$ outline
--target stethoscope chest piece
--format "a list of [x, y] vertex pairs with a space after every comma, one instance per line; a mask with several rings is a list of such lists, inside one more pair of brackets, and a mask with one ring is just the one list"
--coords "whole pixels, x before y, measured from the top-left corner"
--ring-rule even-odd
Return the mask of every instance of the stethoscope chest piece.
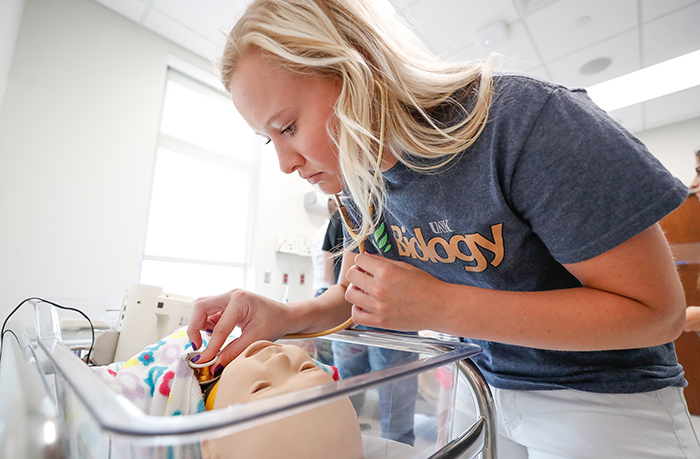
[[189, 352], [186, 357], [188, 365], [193, 369], [196, 378], [200, 385], [203, 385], [211, 383], [219, 379], [220, 375], [215, 375], [213, 370], [218, 362], [218, 355], [211, 360], [206, 362], [198, 362], [198, 358], [201, 354], [201, 352]]

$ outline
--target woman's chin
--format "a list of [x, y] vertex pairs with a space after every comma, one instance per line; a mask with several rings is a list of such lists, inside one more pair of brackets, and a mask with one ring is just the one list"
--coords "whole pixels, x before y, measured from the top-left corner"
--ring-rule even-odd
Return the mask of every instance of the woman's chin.
[[338, 194], [344, 189], [340, 184], [336, 183], [321, 182], [317, 184], [317, 188], [322, 192], [328, 195]]

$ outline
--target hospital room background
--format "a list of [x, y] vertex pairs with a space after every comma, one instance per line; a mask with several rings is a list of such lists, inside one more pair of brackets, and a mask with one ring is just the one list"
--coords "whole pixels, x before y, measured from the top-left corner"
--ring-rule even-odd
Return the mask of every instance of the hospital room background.
[[[221, 91], [211, 63], [223, 39], [213, 31], [230, 24], [242, 1], [132, 0], [2, 0], [0, 8], [0, 315], [4, 319], [22, 299], [36, 296], [81, 309], [93, 319], [114, 326], [126, 288], [141, 283], [157, 285], [172, 293], [195, 297], [216, 294], [238, 286], [279, 299], [293, 301], [313, 296], [312, 238], [326, 218], [323, 200], [306, 181], [280, 173], [274, 149], [251, 133]], [[572, 86], [588, 86], [700, 49], [700, 1], [674, 0], [498, 0], [392, 0], [393, 5], [401, 14], [410, 14], [432, 48], [448, 57], [481, 57], [496, 46], [504, 55], [504, 66]], [[700, 86], [611, 111], [612, 115], [638, 136], [673, 174], [689, 185], [694, 175], [694, 152], [700, 145]], [[16, 316], [31, 328], [33, 316], [29, 306]], [[459, 11], [479, 19], [477, 24], [460, 24]], [[556, 33], [568, 30], [573, 43], [553, 39]], [[463, 47], [458, 46], [457, 32], [469, 35]], [[429, 22], [440, 14], [447, 23]]]

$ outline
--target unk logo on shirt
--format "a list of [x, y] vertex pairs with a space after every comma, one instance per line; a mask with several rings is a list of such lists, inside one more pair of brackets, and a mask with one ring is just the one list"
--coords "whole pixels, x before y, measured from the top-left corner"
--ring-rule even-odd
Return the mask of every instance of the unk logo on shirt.
[[[464, 269], [469, 272], [483, 272], [489, 265], [496, 267], [502, 262], [504, 255], [504, 248], [502, 232], [503, 223], [491, 225], [491, 232], [490, 239], [478, 233], [470, 234], [455, 234], [448, 239], [441, 236], [434, 236], [426, 242], [420, 228], [413, 228], [413, 234], [407, 231], [405, 227], [391, 226], [400, 256], [436, 263], [453, 263], [459, 260], [465, 262]], [[444, 234], [452, 231], [449, 227], [447, 220], [429, 223], [430, 227], [437, 234]], [[484, 251], [492, 253], [488, 262]]]

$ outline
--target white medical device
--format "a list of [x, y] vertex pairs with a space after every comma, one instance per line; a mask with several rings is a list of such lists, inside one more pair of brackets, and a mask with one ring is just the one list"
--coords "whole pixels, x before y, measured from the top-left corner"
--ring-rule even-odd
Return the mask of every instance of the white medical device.
[[125, 361], [139, 353], [146, 347], [169, 335], [178, 328], [186, 325], [196, 299], [179, 295], [164, 293], [163, 288], [144, 284], [135, 284], [126, 291], [121, 308], [117, 329], [119, 336], [114, 357], [114, 362]]

